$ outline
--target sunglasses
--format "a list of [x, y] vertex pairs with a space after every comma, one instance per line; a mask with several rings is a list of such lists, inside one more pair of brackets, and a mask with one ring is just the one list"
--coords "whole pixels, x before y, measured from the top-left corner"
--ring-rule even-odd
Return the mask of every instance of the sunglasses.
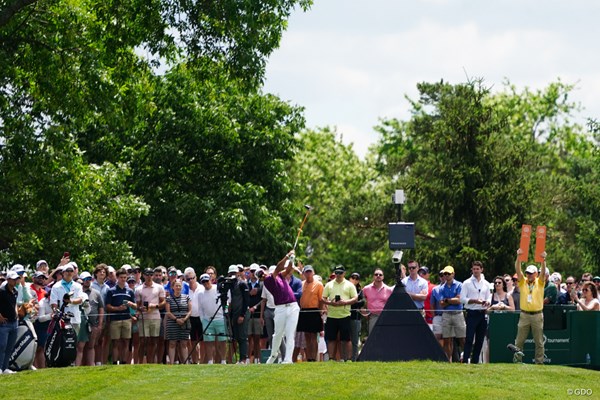
[[588, 288], [584, 288], [583, 287], [582, 292], [586, 292], [590, 290]]
[[197, 278], [195, 277], [190, 277], [185, 279], [187, 280], [185, 281], [189, 281], [188, 282], [193, 280]]
[[83, 281], [91, 281], [92, 280], [91, 276], [90, 278], [84, 278]]
[[375, 273], [374, 276], [383, 276], [383, 274], [381, 273]]
[[408, 268], [412, 270], [413, 269], [417, 269], [417, 267], [415, 266], [409, 266]]
[[443, 274], [442, 272], [442, 275], [447, 276], [453, 275], [452, 274], [448, 272], [444, 272]]
[[567, 285], [571, 285], [575, 283], [573, 282], [566, 282]]
[[496, 285], [501, 285], [504, 283], [502, 282], [495, 282]]
[[512, 281], [511, 279], [505, 279], [507, 280], [503, 280], [508, 283]]

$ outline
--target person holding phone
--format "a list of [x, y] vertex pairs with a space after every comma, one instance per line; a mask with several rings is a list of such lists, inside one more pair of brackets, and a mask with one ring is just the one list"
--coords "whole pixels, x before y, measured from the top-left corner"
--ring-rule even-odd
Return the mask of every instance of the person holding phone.
[[352, 283], [345, 279], [345, 266], [339, 265], [334, 268], [335, 278], [326, 284], [323, 291], [323, 303], [328, 306], [327, 313], [327, 321], [325, 325], [325, 339], [327, 343], [328, 352], [331, 358], [335, 356], [335, 345], [338, 334], [341, 342], [341, 356], [344, 361], [351, 360], [352, 356], [351, 333], [351, 305], [355, 303], [358, 299], [356, 287]]

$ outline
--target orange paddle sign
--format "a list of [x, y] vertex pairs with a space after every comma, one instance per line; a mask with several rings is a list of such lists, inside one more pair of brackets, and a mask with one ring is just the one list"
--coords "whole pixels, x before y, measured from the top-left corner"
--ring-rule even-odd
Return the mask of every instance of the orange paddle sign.
[[522, 254], [519, 255], [518, 260], [524, 262], [528, 261], [528, 255], [530, 243], [531, 231], [531, 226], [529, 225], [525, 225], [525, 223], [522, 227], [520, 246], [521, 251], [522, 249]]
[[536, 239], [535, 258], [535, 262], [542, 262], [543, 260], [541, 256], [539, 255], [545, 251], [546, 239], [546, 235], [547, 231], [545, 226], [537, 226], [536, 231]]

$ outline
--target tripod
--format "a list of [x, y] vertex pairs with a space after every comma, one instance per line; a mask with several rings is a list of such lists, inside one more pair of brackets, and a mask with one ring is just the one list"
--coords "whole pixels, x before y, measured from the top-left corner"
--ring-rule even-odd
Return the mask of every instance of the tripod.
[[218, 297], [216, 301], [220, 303], [218, 307], [213, 314], [206, 325], [207, 326], [203, 326], [203, 331], [202, 333], [190, 350], [189, 354], [184, 364], [187, 364], [190, 360], [193, 353], [202, 340], [206, 333], [208, 329], [221, 309], [223, 310], [223, 316], [225, 323], [225, 328], [226, 332], [222, 333], [218, 333], [214, 336], [225, 336], [228, 342], [232, 342], [232, 337], [230, 325], [227, 321], [228, 321], [229, 317], [227, 305], [227, 291], [220, 293], [219, 299]]

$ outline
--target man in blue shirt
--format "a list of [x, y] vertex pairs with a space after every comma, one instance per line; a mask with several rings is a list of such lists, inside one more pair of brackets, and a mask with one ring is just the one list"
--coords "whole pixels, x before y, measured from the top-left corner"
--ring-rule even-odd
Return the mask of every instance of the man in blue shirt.
[[110, 335], [113, 347], [112, 354], [113, 364], [117, 364], [120, 360], [122, 365], [127, 359], [127, 350], [132, 331], [132, 323], [130, 310], [138, 309], [135, 300], [134, 291], [127, 286], [127, 271], [122, 268], [117, 273], [117, 282], [115, 286], [107, 291], [106, 304], [106, 311], [111, 314], [110, 321]]
[[442, 333], [444, 344], [444, 350], [450, 362], [452, 362], [453, 346], [454, 338], [459, 339], [461, 346], [464, 346], [466, 331], [466, 325], [463, 313], [463, 306], [460, 299], [462, 288], [462, 284], [454, 279], [455, 275], [453, 266], [446, 266], [442, 271], [446, 279], [445, 284], [440, 287], [439, 294], [440, 299], [439, 304], [442, 308], [443, 312], [442, 319]]

